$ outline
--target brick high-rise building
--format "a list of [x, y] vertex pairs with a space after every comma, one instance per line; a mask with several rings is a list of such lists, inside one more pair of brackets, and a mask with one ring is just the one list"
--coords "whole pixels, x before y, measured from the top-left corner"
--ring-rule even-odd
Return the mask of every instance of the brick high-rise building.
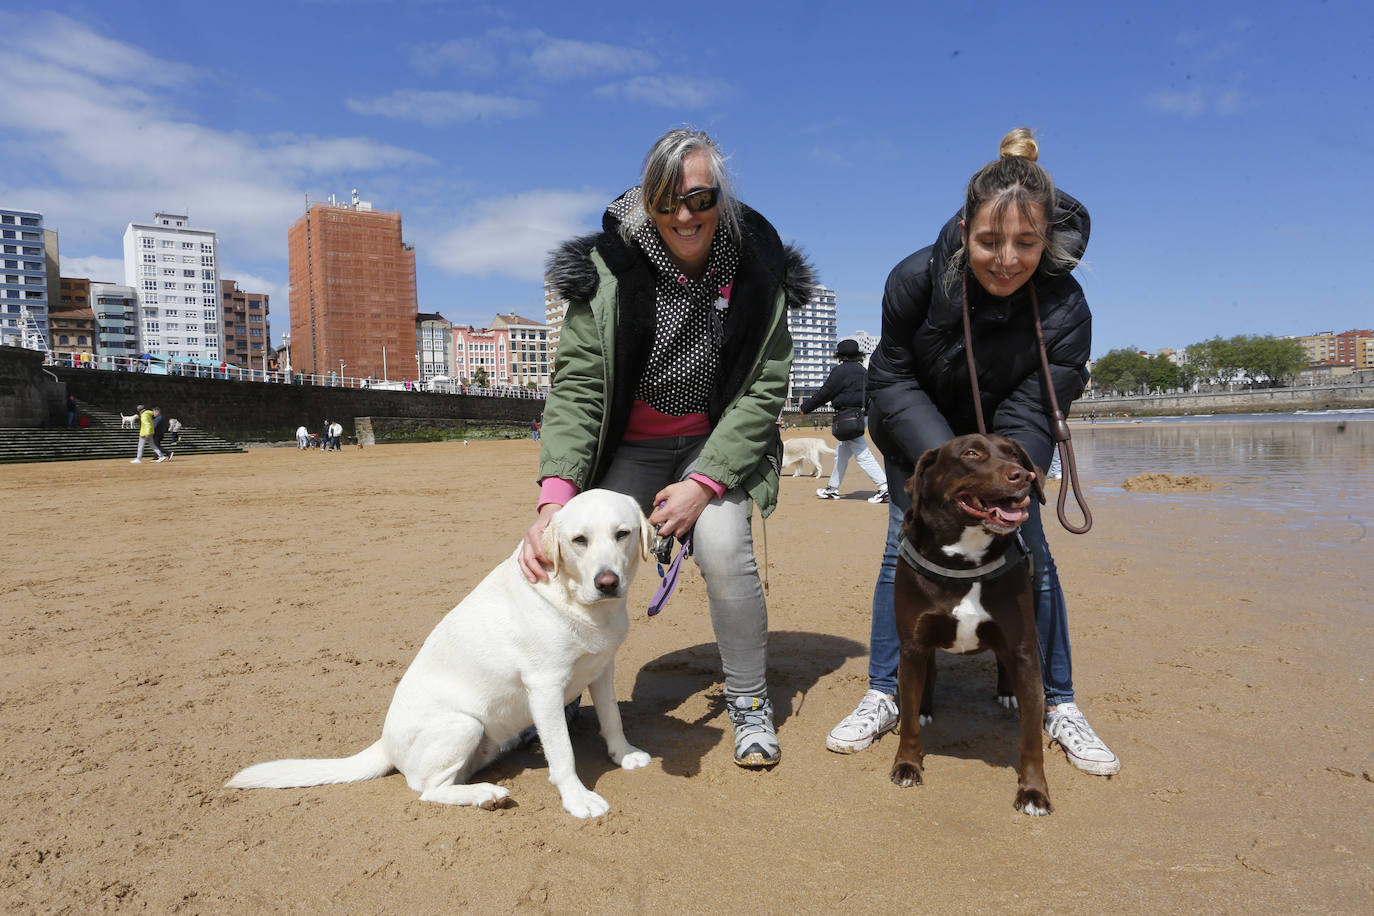
[[355, 190], [352, 203], [316, 203], [288, 230], [291, 361], [295, 371], [319, 375], [342, 372], [345, 377], [384, 377], [384, 349], [394, 361], [398, 356], [402, 367], [415, 357], [417, 302], [414, 248], [403, 241], [401, 215], [397, 212], [373, 210], [368, 202], [358, 200]]
[[235, 280], [221, 280], [223, 360], [228, 363], [243, 368], [264, 370], [266, 359], [275, 362], [276, 357], [269, 349], [270, 330], [268, 321], [270, 302], [268, 294], [242, 291]]

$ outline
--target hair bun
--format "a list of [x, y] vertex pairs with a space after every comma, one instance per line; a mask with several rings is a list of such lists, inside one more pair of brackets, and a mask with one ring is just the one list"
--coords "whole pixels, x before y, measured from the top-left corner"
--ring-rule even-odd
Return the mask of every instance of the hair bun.
[[1038, 160], [1038, 145], [1034, 138], [1032, 131], [1028, 128], [1019, 127], [1006, 134], [1000, 143], [999, 150], [1000, 158], [1022, 158], [1034, 162]]

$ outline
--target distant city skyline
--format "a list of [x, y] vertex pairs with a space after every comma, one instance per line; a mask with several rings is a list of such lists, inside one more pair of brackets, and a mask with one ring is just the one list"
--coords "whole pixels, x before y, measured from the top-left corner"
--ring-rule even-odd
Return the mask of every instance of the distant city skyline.
[[287, 229], [312, 203], [356, 189], [379, 208], [403, 213], [416, 257], [418, 308], [466, 326], [509, 312], [538, 316], [544, 255], [558, 241], [597, 228], [605, 204], [634, 182], [643, 153], [661, 131], [687, 122], [710, 130], [727, 153], [741, 197], [811, 255], [821, 281], [836, 294], [840, 333], [879, 332], [882, 284], [894, 263], [931, 240], [958, 207], [970, 173], [994, 156], [1001, 134], [1021, 124], [1037, 130], [1043, 164], [1092, 214], [1093, 232], [1079, 276], [1094, 312], [1094, 356], [1125, 347], [1154, 351], [1241, 333], [1288, 336], [1364, 327], [1371, 312], [1364, 217], [1374, 200], [1362, 166], [1374, 144], [1374, 102], [1366, 56], [1374, 9], [1348, 0], [1316, 4], [1168, 3], [1120, 8], [1073, 1], [1027, 15], [990, 16], [984, 4], [868, 4], [843, 13], [818, 3], [699, 4], [697, 12], [729, 22], [704, 41], [665, 41], [661, 11], [609, 1], [597, 17], [565, 4], [517, 1], [497, 6], [415, 0], [212, 5], [173, 14], [139, 0], [55, 1], [0, 13], [0, 119], [6, 143], [0, 205], [39, 212], [62, 235], [63, 274], [118, 283], [121, 228], [156, 211], [181, 213], [219, 233], [219, 274], [271, 295], [278, 332], [287, 328]]

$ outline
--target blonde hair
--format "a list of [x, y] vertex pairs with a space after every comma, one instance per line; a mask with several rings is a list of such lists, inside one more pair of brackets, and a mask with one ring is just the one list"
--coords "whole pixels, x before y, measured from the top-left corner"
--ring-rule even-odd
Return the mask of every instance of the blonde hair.
[[[992, 208], [989, 214], [994, 223], [999, 223], [1008, 206], [1016, 206], [1027, 223], [1036, 228], [1036, 234], [1045, 247], [1042, 261], [1052, 273], [1067, 273], [1077, 265], [1078, 259], [1069, 252], [1061, 236], [1061, 225], [1056, 221], [1057, 193], [1052, 179], [1046, 170], [1038, 164], [1039, 147], [1030, 128], [1020, 127], [1006, 133], [999, 145], [999, 158], [981, 168], [969, 181], [961, 217], [967, 230], [981, 207], [987, 205]], [[950, 259], [949, 271], [956, 274], [965, 268], [967, 260], [966, 244], [961, 246]]]
[[741, 242], [740, 206], [723, 156], [713, 139], [704, 131], [687, 128], [679, 128], [667, 132], [656, 141], [646, 156], [641, 168], [642, 207], [631, 210], [620, 224], [619, 231], [625, 242], [631, 241], [636, 231], [652, 220], [652, 209], [666, 197], [676, 193], [683, 171], [683, 163], [687, 156], [699, 151], [706, 152], [712, 183], [721, 189], [718, 204], [720, 225], [737, 245]]

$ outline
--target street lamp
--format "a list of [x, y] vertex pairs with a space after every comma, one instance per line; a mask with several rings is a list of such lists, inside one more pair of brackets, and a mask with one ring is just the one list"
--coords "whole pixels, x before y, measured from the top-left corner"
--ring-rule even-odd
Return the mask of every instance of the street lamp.
[[341, 359], [339, 363], [340, 364], [339, 377], [339, 383], [340, 387], [346, 387], [346, 384], [344, 380], [345, 361]]

